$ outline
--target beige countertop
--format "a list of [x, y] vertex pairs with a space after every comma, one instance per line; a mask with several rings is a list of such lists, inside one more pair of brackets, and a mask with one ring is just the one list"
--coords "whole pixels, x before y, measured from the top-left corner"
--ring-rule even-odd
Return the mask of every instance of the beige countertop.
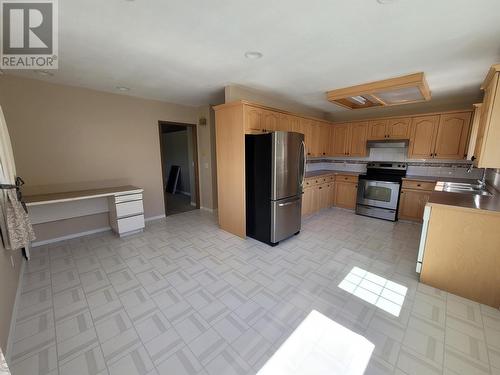
[[124, 186], [92, 189], [87, 190], [71, 191], [65, 192], [44, 194], [23, 196], [23, 200], [27, 206], [31, 206], [44, 204], [65, 202], [70, 201], [85, 199], [104, 197], [108, 196], [125, 194], [126, 193], [138, 193], [143, 192], [143, 189], [130, 185]]
[[306, 172], [305, 177], [306, 178], [311, 178], [328, 175], [347, 175], [360, 176], [358, 175], [365, 173], [363, 172], [352, 172], [348, 171], [332, 170], [320, 170], [316, 171]]

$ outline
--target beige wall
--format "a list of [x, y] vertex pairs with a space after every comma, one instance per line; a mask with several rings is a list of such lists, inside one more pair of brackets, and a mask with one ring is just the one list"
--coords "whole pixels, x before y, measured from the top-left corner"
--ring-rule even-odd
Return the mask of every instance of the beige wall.
[[207, 124], [203, 126], [198, 126], [198, 151], [200, 178], [200, 197], [201, 207], [211, 210], [217, 209], [217, 191], [216, 168], [215, 139], [215, 117], [213, 109], [209, 106], [204, 106], [199, 108], [200, 117], [204, 117], [207, 121]]
[[318, 118], [326, 118], [326, 113], [316, 109], [314, 109], [297, 102], [291, 101], [281, 96], [247, 87], [238, 85], [230, 85], [225, 87], [225, 102], [227, 103], [239, 100], [245, 100], [256, 103], [275, 108], [299, 114], [307, 115]]
[[[145, 217], [151, 217], [164, 214], [158, 124], [159, 120], [194, 124], [198, 122], [200, 108], [192, 107], [61, 85], [6, 75], [0, 77], [0, 104], [3, 109], [11, 137], [18, 174], [26, 181], [26, 194], [128, 184], [144, 188]], [[55, 231], [63, 235], [95, 229], [95, 223], [101, 220], [96, 214], [96, 219], [76, 220], [74, 226], [67, 222], [62, 226], [58, 222], [35, 227], [39, 240], [50, 239]], [[211, 177], [202, 172], [199, 179], [209, 178], [201, 183], [202, 188], [209, 190], [201, 205], [212, 208], [213, 203], [209, 197], [213, 192]], [[210, 138], [206, 136], [205, 129], [200, 129], [199, 148], [210, 152]]]
[[[6, 352], [7, 340], [9, 333], [12, 314], [12, 310], [14, 305], [18, 284], [21, 264], [22, 259], [20, 251], [15, 251], [13, 252], [4, 250], [2, 243], [0, 242], [0, 347], [5, 355]], [[12, 267], [11, 260], [11, 255], [14, 262], [14, 268]]]

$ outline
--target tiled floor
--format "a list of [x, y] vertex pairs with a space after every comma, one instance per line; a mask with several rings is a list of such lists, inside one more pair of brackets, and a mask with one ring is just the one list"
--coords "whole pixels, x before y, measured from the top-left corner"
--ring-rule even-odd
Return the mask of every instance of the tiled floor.
[[[17, 320], [11, 365], [13, 375], [49, 374], [73, 375], [88, 374], [211, 374], [255, 374], [311, 310], [315, 309], [346, 327], [363, 335], [376, 345], [366, 374], [479, 374], [500, 373], [500, 311], [440, 291], [418, 283], [414, 270], [420, 226], [408, 223], [393, 223], [357, 216], [347, 211], [331, 209], [306, 220], [301, 234], [272, 249], [251, 239], [243, 240], [219, 230], [212, 214], [194, 211], [151, 223], [143, 234], [121, 240], [110, 234], [78, 239], [33, 250], [33, 259], [26, 268]], [[345, 290], [361, 295], [367, 302]], [[390, 313], [381, 308], [388, 304]]]
[[191, 197], [180, 193], [175, 194], [167, 193], [166, 192], [167, 208], [167, 216], [181, 213], [194, 210], [197, 208], [191, 204]]

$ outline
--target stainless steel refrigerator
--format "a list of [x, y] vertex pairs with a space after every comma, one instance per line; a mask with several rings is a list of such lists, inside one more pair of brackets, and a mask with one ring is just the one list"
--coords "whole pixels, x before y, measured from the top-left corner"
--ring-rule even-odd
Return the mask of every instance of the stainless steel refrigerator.
[[283, 240], [300, 232], [301, 226], [301, 213], [303, 186], [305, 169], [305, 147], [303, 134], [292, 132], [277, 131], [270, 133], [245, 136], [246, 160], [246, 228], [248, 236], [273, 246]]

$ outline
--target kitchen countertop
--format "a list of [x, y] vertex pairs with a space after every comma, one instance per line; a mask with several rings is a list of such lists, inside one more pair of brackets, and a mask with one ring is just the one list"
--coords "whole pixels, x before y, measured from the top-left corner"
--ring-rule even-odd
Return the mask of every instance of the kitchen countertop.
[[[435, 191], [431, 195], [428, 204], [446, 205], [470, 209], [474, 209], [490, 211], [500, 213], [500, 195], [498, 194], [490, 196], [486, 196], [467, 194], [444, 192]], [[496, 193], [495, 191], [489, 188], [490, 192]]]
[[454, 177], [440, 176], [423, 176], [411, 175], [407, 175], [402, 179], [405, 180], [413, 180], [422, 181], [435, 182], [439, 181], [450, 182], [463, 182], [468, 183], [475, 182], [478, 180], [476, 179], [458, 178]]
[[306, 178], [311, 178], [328, 175], [333, 175], [331, 174], [337, 175], [341, 174], [342, 175], [347, 175], [360, 176], [358, 175], [365, 173], [363, 172], [353, 172], [349, 171], [331, 170], [320, 170], [316, 171], [306, 172], [305, 177]]
[[[490, 187], [487, 189], [494, 195], [490, 196], [484, 196], [469, 194], [455, 193], [434, 191], [431, 195], [428, 203], [432, 205], [433, 204], [445, 205], [459, 207], [469, 209], [476, 209], [496, 212], [500, 213], [500, 194], [494, 189]], [[430, 176], [408, 175], [402, 179], [435, 182], [439, 181], [450, 182], [463, 182], [468, 183], [475, 182], [477, 179], [470, 179], [441, 176]], [[365, 172], [354, 172], [335, 170], [317, 170], [319, 171], [306, 172], [305, 178], [311, 178], [328, 175], [336, 174], [351, 175], [358, 176]]]

